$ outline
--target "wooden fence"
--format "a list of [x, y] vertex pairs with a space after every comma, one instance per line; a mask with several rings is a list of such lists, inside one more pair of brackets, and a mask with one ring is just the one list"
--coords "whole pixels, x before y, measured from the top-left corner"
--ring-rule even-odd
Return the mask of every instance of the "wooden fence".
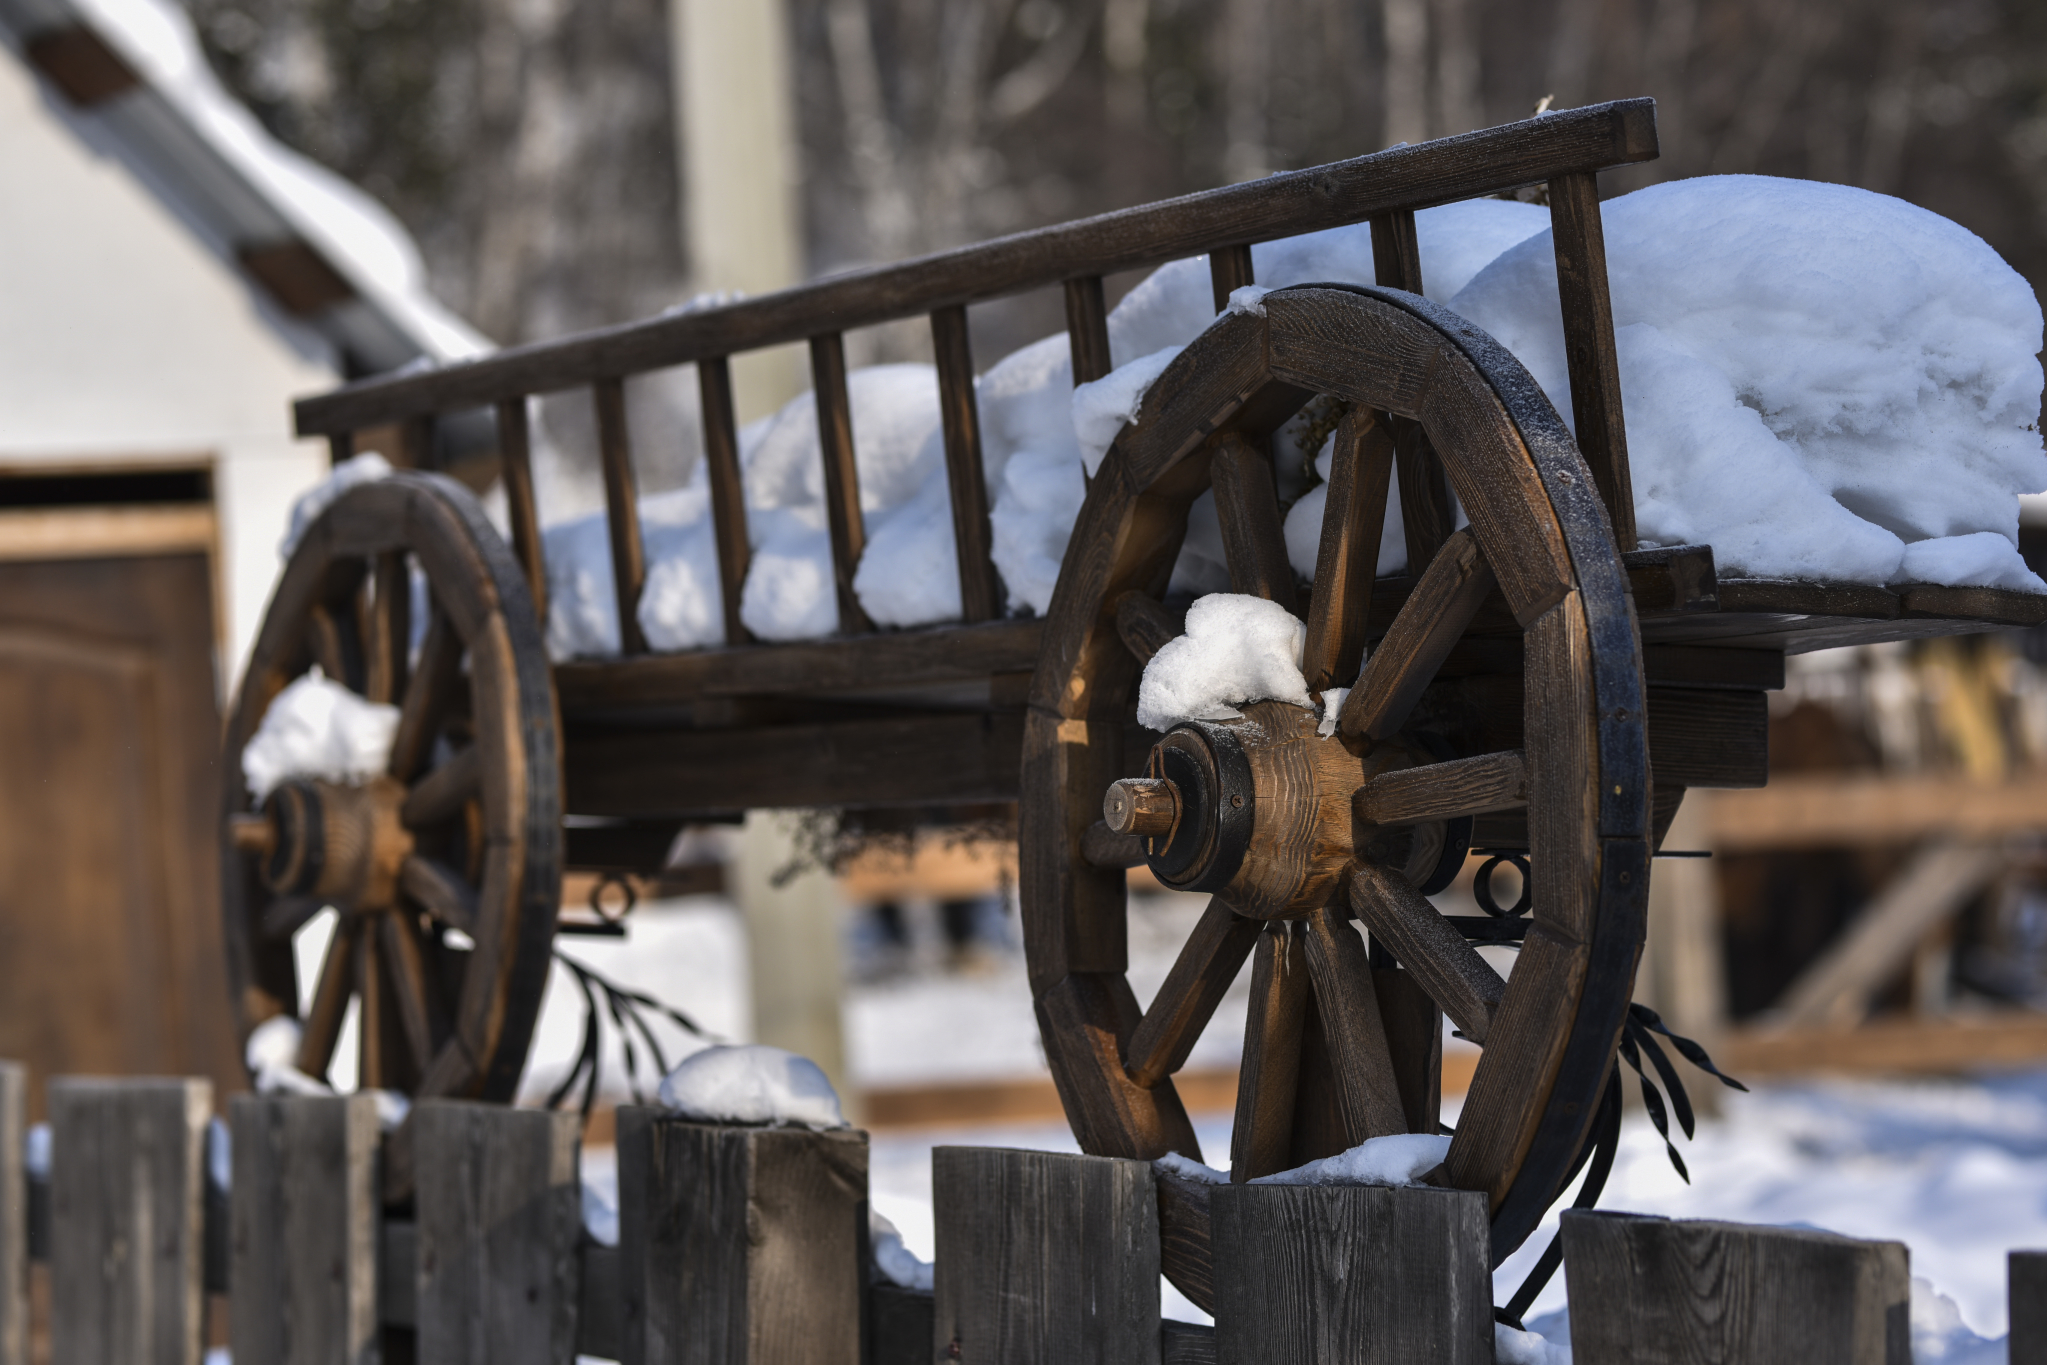
[[[46, 1179], [23, 1168], [26, 1071], [0, 1062], [0, 1365], [30, 1362], [29, 1262], [47, 1263], [49, 1359], [57, 1365], [200, 1365], [209, 1298], [224, 1295], [235, 1365], [485, 1365], [570, 1361], [578, 1353], [630, 1363], [706, 1365], [1265, 1365], [1490, 1365], [1494, 1351], [1487, 1221], [1482, 1195], [1426, 1188], [1222, 1186], [1209, 1189], [1218, 1327], [1160, 1319], [1158, 1191], [1148, 1162], [996, 1149], [938, 1148], [932, 1161], [937, 1250], [935, 1294], [878, 1279], [868, 1241], [866, 1135], [703, 1125], [626, 1108], [618, 1126], [620, 1245], [599, 1245], [583, 1227], [577, 1123], [568, 1115], [455, 1102], [423, 1102], [411, 1121], [416, 1194], [410, 1210], [386, 1210], [378, 1196], [382, 1138], [368, 1097], [234, 1097], [228, 1105], [233, 1169], [226, 1189], [206, 1169], [210, 1087], [203, 1079], [57, 1079], [48, 1089], [52, 1152]], [[1904, 1247], [1806, 1232], [1592, 1213], [1566, 1215], [1562, 1232], [1578, 1365], [1684, 1361], [1907, 1364], [1909, 1279]], [[2047, 1361], [2047, 1253], [2012, 1253], [2013, 1365]]]

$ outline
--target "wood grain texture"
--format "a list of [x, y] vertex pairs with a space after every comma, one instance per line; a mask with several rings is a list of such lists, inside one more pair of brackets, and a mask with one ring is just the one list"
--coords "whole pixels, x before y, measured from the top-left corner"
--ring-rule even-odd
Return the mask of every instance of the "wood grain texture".
[[29, 1365], [30, 1335], [29, 1306], [29, 1182], [25, 1164], [29, 1072], [20, 1062], [0, 1061], [0, 1365]]
[[1125, 1066], [1135, 1084], [1148, 1087], [1180, 1069], [1258, 940], [1260, 924], [1237, 915], [1221, 897], [1212, 897], [1147, 1010], [1130, 1037], [1125, 1054]]
[[1161, 1078], [1148, 1087], [1137, 1084], [1124, 1069], [1123, 1058], [1141, 1016], [1134, 995], [1122, 973], [1075, 973], [1040, 993], [1035, 1008], [1061, 1104], [1079, 1141], [1097, 1154], [1152, 1160], [1172, 1150], [1199, 1160], [1201, 1150], [1185, 1110], [1170, 1079]]
[[1217, 1365], [1216, 1329], [1209, 1325], [1166, 1320], [1161, 1323], [1161, 1365]]
[[1375, 992], [1394, 1067], [1407, 1133], [1435, 1134], [1439, 1129], [1442, 1087], [1443, 1014], [1411, 972], [1397, 968], [1373, 968]]
[[863, 1132], [719, 1127], [659, 1116], [629, 1105], [618, 1114], [621, 1232], [622, 1354], [624, 1365], [861, 1365], [867, 1265], [867, 1139]]
[[1114, 368], [1106, 322], [1107, 312], [1100, 274], [1093, 274], [1064, 280], [1064, 296], [1073, 382], [1076, 386], [1102, 378]]
[[[1387, 424], [1395, 449], [1401, 495], [1401, 516], [1409, 573], [1419, 575], [1454, 529], [1445, 471], [1421, 425], [1409, 416], [1388, 416]], [[1413, 212], [1402, 211], [1375, 216], [1370, 222], [1376, 283], [1417, 295], [1424, 294], [1424, 284]]]
[[1253, 956], [1251, 989], [1232, 1140], [1231, 1179], [1239, 1183], [1289, 1167], [1292, 1127], [1298, 1084], [1302, 1030], [1310, 991], [1304, 944], [1285, 920], [1269, 924], [1259, 937]]
[[592, 386], [600, 456], [606, 496], [606, 513], [622, 654], [629, 656], [647, 652], [647, 643], [636, 613], [647, 570], [639, 518], [639, 501], [622, 380], [603, 380]]
[[52, 1365], [199, 1365], [202, 1354], [202, 1166], [205, 1128], [213, 1091], [205, 1080], [113, 1080], [58, 1078], [51, 1081], [46, 1095], [52, 1133], [50, 1276], [52, 1285], [50, 1343]]
[[1572, 1210], [1561, 1217], [1564, 1266], [1573, 1308], [1571, 1322], [1573, 1359], [1587, 1365], [1910, 1365], [1910, 1263], [1903, 1243], [1857, 1240], [1816, 1231]]
[[1263, 1365], [1280, 1360], [1308, 1365], [1490, 1365], [1494, 1357], [1486, 1201], [1476, 1193], [1420, 1187], [1235, 1185], [1216, 1189], [1212, 1198], [1217, 1283], [1216, 1322], [1218, 1365]]
[[1769, 722], [1767, 695], [1762, 691], [1653, 685], [1646, 688], [1647, 724], [1652, 769], [1658, 783], [1711, 788], [1752, 788], [1764, 786], [1768, 780]]
[[974, 384], [974, 371], [965, 307], [955, 306], [935, 311], [930, 320], [939, 387], [941, 420], [962, 607], [961, 619], [970, 623], [995, 619], [1002, 614], [1003, 604], [1000, 578], [991, 559], [992, 536]]
[[392, 705], [405, 693], [411, 632], [412, 589], [406, 554], [399, 551], [388, 551], [375, 557], [371, 580], [373, 591], [366, 605], [363, 633], [367, 647], [367, 700]]
[[1160, 1354], [1159, 1224], [1152, 1168], [1148, 1162], [1092, 1156], [981, 1148], [937, 1147], [931, 1153], [936, 1259], [934, 1358], [970, 1365], [1030, 1365], [1054, 1361], [1090, 1365], [1156, 1364]]
[[1378, 553], [1395, 450], [1389, 429], [1369, 408], [1353, 407], [1332, 433], [1331, 463], [1303, 651], [1303, 673], [1310, 691], [1316, 693], [1355, 678], [1363, 661]]
[[580, 1291], [577, 1247], [582, 1231], [581, 1187], [578, 1176], [580, 1121], [574, 1113], [437, 1100], [422, 1102], [411, 1115], [416, 1175], [416, 1219], [418, 1231], [417, 1322], [419, 1359], [448, 1365], [553, 1364], [571, 1360], [576, 1353]]
[[697, 364], [703, 432], [704, 463], [707, 474], [720, 577], [720, 596], [726, 645], [741, 645], [752, 639], [741, 618], [741, 602], [751, 551], [739, 457], [737, 419], [728, 357], [720, 356], [701, 358]]
[[378, 1183], [379, 1130], [373, 1096], [234, 1096], [230, 1105], [234, 1192], [230, 1202], [230, 1319], [236, 1359], [259, 1365], [372, 1365], [379, 1360], [378, 1233], [381, 1212]]
[[308, 435], [357, 429], [409, 412], [458, 410], [549, 389], [808, 339], [823, 319], [843, 331], [1066, 281], [1076, 281], [1202, 254], [1217, 245], [1268, 240], [1358, 222], [1371, 216], [1545, 181], [1566, 170], [1597, 169], [1654, 158], [1657, 153], [1653, 100], [1641, 99], [1571, 110], [1422, 146], [1410, 146], [1117, 212], [906, 262], [854, 272], [718, 309], [664, 316], [555, 342], [508, 349], [488, 359], [445, 367], [431, 374], [368, 381], [296, 404], [298, 430]]
[[826, 521], [830, 538], [840, 632], [847, 634], [862, 633], [872, 628], [854, 589], [854, 577], [866, 542], [842, 334], [836, 331], [810, 337], [810, 355], [821, 456], [823, 461]]
[[1407, 1132], [1406, 1116], [1365, 945], [1344, 914], [1330, 906], [1311, 913], [1299, 926], [1318, 1016], [1331, 1061], [1335, 1096], [1344, 1131], [1344, 1149], [1373, 1137]]
[[1628, 457], [1606, 265], [1596, 172], [1580, 171], [1552, 178], [1548, 184], [1554, 247], [1577, 442], [1604, 501], [1617, 547], [1624, 553], [1636, 549], [1635, 508]]
[[1209, 468], [1233, 592], [1268, 599], [1293, 612], [1299, 610], [1294, 572], [1288, 558], [1270, 461], [1238, 433], [1227, 432], [1217, 437]]
[[1224, 311], [1233, 291], [1255, 284], [1252, 248], [1248, 243], [1214, 247], [1208, 254], [1211, 279], [1213, 307], [1218, 314]]
[[1350, 881], [1350, 905], [1375, 942], [1383, 942], [1413, 979], [1472, 1042], [1484, 1045], [1491, 1033], [1493, 1018], [1505, 993], [1505, 982], [1466, 940], [1399, 872], [1368, 864], [1360, 866]]
[[1148, 594], [1133, 589], [1120, 595], [1113, 604], [1117, 633], [1140, 665], [1148, 663], [1164, 645], [1184, 632], [1184, 613], [1164, 607]]
[[531, 460], [530, 422], [526, 398], [521, 397], [500, 402], [495, 407], [502, 477], [504, 483], [513, 550], [523, 568], [538, 618], [547, 619], [547, 576]]
[[2042, 1365], [2047, 1362], [2047, 1250], [2013, 1250], [2008, 1257], [2009, 1365]]
[[1379, 825], [1403, 825], [1467, 814], [1473, 815], [1515, 809], [1527, 804], [1527, 775], [1521, 752], [1507, 751], [1382, 773], [1366, 784], [1353, 800], [1358, 818]]
[[1494, 585], [1494, 574], [1469, 529], [1452, 534], [1421, 578], [1394, 621], [1366, 661], [1338, 716], [1338, 732], [1363, 743], [1375, 744], [1389, 738], [1400, 729], [1453, 646]]
[[1214, 1185], [1155, 1166], [1154, 1175], [1158, 1191], [1162, 1269], [1175, 1286], [1202, 1310], [1213, 1313], [1214, 1295], [1212, 1230], [1210, 1208]]

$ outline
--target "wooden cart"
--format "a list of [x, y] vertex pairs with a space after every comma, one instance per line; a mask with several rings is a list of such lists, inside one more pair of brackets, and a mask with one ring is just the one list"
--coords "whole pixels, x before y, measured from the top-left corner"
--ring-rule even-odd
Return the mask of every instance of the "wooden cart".
[[[1231, 1163], [1238, 1180], [1340, 1150], [1374, 1134], [1437, 1131], [1442, 1015], [1483, 1049], [1440, 1180], [1490, 1195], [1496, 1262], [1526, 1238], [1576, 1168], [1607, 1094], [1641, 947], [1652, 853], [1687, 786], [1759, 786], [1766, 778], [1766, 690], [1780, 685], [1786, 652], [2047, 620], [2047, 600], [1996, 591], [1717, 580], [1708, 546], [1637, 550], [1597, 197], [1599, 171], [1657, 155], [1653, 101], [1586, 108], [1036, 231], [707, 311], [669, 315], [424, 373], [365, 381], [298, 404], [298, 426], [348, 455], [361, 432], [398, 427], [411, 463], [426, 466], [436, 424], [494, 412], [514, 543], [504, 547], [469, 494], [443, 475], [412, 471], [348, 492], [313, 525], [282, 574], [226, 732], [225, 920], [243, 1029], [297, 1006], [290, 933], [324, 903], [343, 913], [304, 1022], [301, 1069], [325, 1074], [349, 998], [360, 1001], [362, 1082], [425, 1094], [512, 1097], [542, 998], [565, 868], [658, 857], [677, 823], [762, 807], [881, 807], [1017, 800], [1027, 961], [1047, 1056], [1077, 1138], [1088, 1152], [1138, 1157], [1200, 1150], [1171, 1078], [1247, 957], [1254, 975]], [[1167, 368], [1092, 480], [1046, 616], [1008, 618], [993, 563], [965, 308], [1025, 289], [1063, 287], [1076, 383], [1110, 370], [1102, 276], [1207, 253], [1217, 306], [1252, 280], [1250, 244], [1369, 220], [1379, 285], [1288, 287], [1218, 319]], [[738, 610], [749, 551], [728, 366], [732, 354], [800, 340], [812, 353], [840, 631], [830, 640], [650, 654], [634, 620], [644, 570], [624, 381], [663, 366], [696, 365], [728, 640], [748, 641]], [[842, 333], [921, 314], [933, 328], [964, 620], [941, 628], [877, 632], [851, 587], [863, 542]], [[1156, 736], [1133, 721], [1140, 667], [1179, 628], [1163, 599], [1194, 498], [1213, 487], [1233, 585], [1302, 614], [1309, 688], [1350, 687], [1335, 738], [1285, 703]], [[1577, 438], [1512, 355], [1421, 293], [1416, 209], [1545, 184], [1554, 230]], [[621, 658], [550, 666], [541, 642], [546, 590], [528, 456], [527, 398], [582, 387], [595, 402], [623, 636]], [[254, 812], [236, 760], [273, 696], [312, 665], [403, 712], [387, 775], [360, 786], [290, 783]], [[1318, 394], [1343, 401], [1314, 582], [1289, 568], [1265, 439]], [[1155, 1000], [1142, 1010], [1126, 980], [1125, 869], [1146, 860], [1163, 883], [1214, 897]], [[1532, 910], [1502, 919], [1451, 920], [1426, 901], [1475, 847], [1526, 858]], [[1162, 1205], [1170, 1273], [1198, 1303], [1211, 1298], [1200, 1187], [1168, 1180]], [[1396, 468], [1413, 577], [1374, 579], [1378, 534]], [[408, 555], [432, 588], [423, 648], [408, 668]], [[1518, 966], [1502, 981], [1473, 943], [1518, 943]]]

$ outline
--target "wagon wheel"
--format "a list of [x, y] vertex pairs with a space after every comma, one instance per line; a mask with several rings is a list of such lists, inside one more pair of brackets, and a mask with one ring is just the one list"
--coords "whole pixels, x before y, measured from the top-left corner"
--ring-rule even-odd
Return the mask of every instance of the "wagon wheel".
[[[225, 735], [223, 892], [231, 977], [243, 1037], [271, 1016], [299, 1013], [292, 936], [326, 905], [339, 914], [304, 1021], [296, 1066], [313, 1077], [327, 1076], [350, 1000], [358, 1004], [359, 1084], [417, 1095], [512, 1099], [546, 984], [560, 890], [559, 752], [552, 682], [531, 598], [520, 570], [468, 491], [440, 475], [405, 473], [346, 492], [310, 527], [290, 559], [270, 604]], [[253, 807], [239, 758], [277, 693], [314, 666], [371, 700], [401, 707], [386, 772], [360, 784], [292, 780]], [[410, 563], [425, 575], [427, 621], [415, 635]]]
[[[1570, 434], [1520, 364], [1488, 337], [1436, 305], [1394, 290], [1313, 286], [1267, 294], [1262, 313], [1221, 317], [1164, 372], [1092, 481], [1049, 612], [1026, 728], [1021, 879], [1028, 956], [1046, 1053], [1076, 1137], [1089, 1153], [1144, 1158], [1200, 1151], [1171, 1079], [1248, 956], [1253, 985], [1231, 1161], [1239, 1181], [1393, 1132], [1435, 1131], [1441, 1008], [1483, 1052], [1438, 1182], [1488, 1194], [1495, 1265], [1524, 1240], [1564, 1185], [1602, 1100], [1644, 935], [1650, 796], [1637, 631], [1605, 511]], [[1256, 443], [1316, 393], [1356, 405], [1339, 429], [1303, 659], [1311, 690], [1352, 683], [1334, 739], [1318, 737], [1312, 714], [1281, 702], [1248, 706], [1244, 720], [1180, 725], [1149, 751], [1131, 722], [1140, 661], [1162, 636], [1157, 613], [1195, 496], [1214, 484], [1234, 589], [1297, 606], [1270, 477]], [[1412, 420], [1430, 437], [1471, 525], [1445, 539], [1360, 670], [1396, 423]], [[1523, 810], [1533, 906], [1519, 958], [1505, 982], [1418, 889], [1462, 863], [1462, 817]], [[1125, 867], [1141, 855], [1167, 885], [1214, 895], [1155, 1000], [1142, 1012], [1126, 980]], [[1168, 1275], [1198, 1303], [1210, 1303], [1211, 1272], [1201, 1187], [1162, 1178], [1162, 1226]], [[1435, 678], [1474, 620], [1500, 637], [1465, 649], [1456, 672], [1495, 670], [1490, 691]]]

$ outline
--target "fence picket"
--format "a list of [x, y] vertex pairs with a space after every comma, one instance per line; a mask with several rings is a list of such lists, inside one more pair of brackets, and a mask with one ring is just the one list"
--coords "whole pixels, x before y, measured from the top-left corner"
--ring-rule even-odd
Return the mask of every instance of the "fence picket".
[[27, 1068], [17, 1062], [0, 1061], [0, 1365], [29, 1365], [28, 1268], [29, 1189], [25, 1161], [25, 1139], [27, 1104]]

